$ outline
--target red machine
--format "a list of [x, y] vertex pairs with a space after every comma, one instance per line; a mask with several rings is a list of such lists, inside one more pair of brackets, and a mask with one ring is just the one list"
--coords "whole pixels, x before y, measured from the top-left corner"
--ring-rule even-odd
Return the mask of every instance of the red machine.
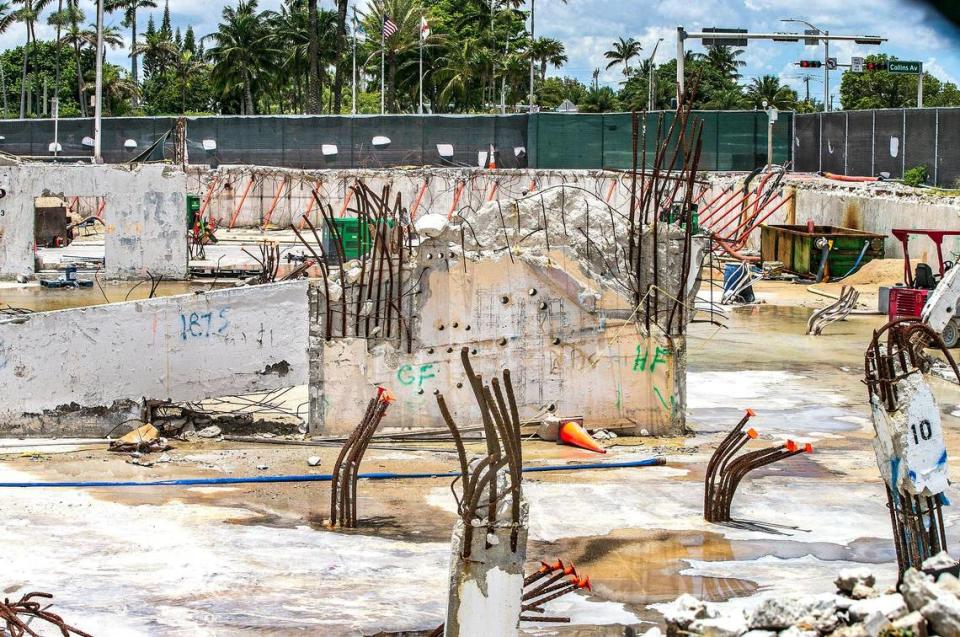
[[[893, 229], [892, 233], [901, 243], [904, 255], [904, 275], [905, 287], [898, 286], [890, 289], [888, 315], [891, 320], [906, 318], [919, 318], [929, 296], [942, 278], [946, 271], [953, 267], [954, 263], [943, 259], [943, 241], [945, 236], [960, 236], [960, 231], [956, 230], [899, 229]], [[909, 253], [909, 240], [912, 235], [923, 235], [932, 240], [936, 247], [939, 273], [934, 273], [929, 265], [923, 263], [917, 264], [916, 269], [911, 268]], [[942, 336], [948, 347], [953, 347], [960, 343], [960, 325], [954, 319], [943, 332]]]

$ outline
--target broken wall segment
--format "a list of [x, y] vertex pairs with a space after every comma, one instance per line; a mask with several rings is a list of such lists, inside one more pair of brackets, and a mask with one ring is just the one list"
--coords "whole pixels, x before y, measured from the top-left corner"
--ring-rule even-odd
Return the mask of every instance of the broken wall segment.
[[145, 279], [149, 274], [183, 280], [187, 275], [186, 208], [186, 174], [179, 169], [161, 165], [111, 166], [22, 164], [0, 167], [0, 187], [5, 191], [0, 206], [0, 278], [12, 278], [19, 274], [34, 273], [35, 199], [45, 196], [98, 196], [104, 198], [105, 265], [102, 274], [111, 279]]
[[413, 220], [431, 212], [453, 216], [462, 211], [475, 211], [490, 201], [501, 201], [505, 205], [526, 195], [563, 184], [571, 188], [580, 188], [594, 195], [598, 203], [605, 202], [623, 211], [629, 204], [630, 186], [626, 173], [615, 171], [452, 168], [423, 168], [380, 170], [366, 169], [318, 170], [309, 171], [248, 166], [222, 166], [216, 169], [188, 167], [188, 190], [199, 195], [206, 214], [219, 221], [219, 225], [242, 228], [262, 227], [267, 221], [278, 228], [300, 223], [300, 216], [306, 213], [317, 226], [321, 225], [319, 212], [312, 196], [312, 190], [340, 216], [358, 204], [350, 188], [360, 180], [377, 193], [388, 185], [393, 193], [400, 193]]
[[[946, 230], [960, 230], [960, 197], [925, 193], [920, 190], [892, 182], [860, 183], [839, 182], [807, 176], [794, 175], [785, 177], [782, 199], [794, 194], [793, 199], [770, 215], [765, 224], [805, 225], [807, 220], [812, 220], [818, 226], [835, 226], [885, 235], [884, 250], [885, 258], [899, 258], [903, 256], [902, 244], [891, 235], [892, 228], [934, 228]], [[743, 176], [713, 175], [710, 191], [702, 198], [709, 203], [719, 196], [719, 204], [727, 199], [721, 195], [727, 187], [742, 188]], [[910, 242], [910, 257], [928, 262], [936, 262], [936, 251], [933, 242], [922, 240]], [[944, 241], [944, 253], [960, 252], [960, 237], [946, 237]], [[747, 244], [750, 249], [760, 249], [760, 229], [752, 233]], [[720, 205], [722, 213], [727, 211]]]
[[[478, 371], [486, 377], [508, 366], [518, 371], [514, 382], [522, 418], [526, 421], [552, 416], [585, 419], [587, 426], [623, 428], [659, 434], [680, 433], [684, 422], [684, 339], [680, 328], [690, 317], [678, 312], [672, 333], [665, 328], [679, 297], [689, 300], [696, 293], [697, 277], [683, 279], [683, 233], [670, 223], [659, 223], [658, 261], [654, 261], [653, 227], [645, 226], [642, 241], [648, 256], [639, 283], [626, 270], [626, 222], [620, 212], [577, 187], [561, 187], [504, 207], [493, 201], [472, 214], [465, 213], [450, 227], [440, 214], [421, 218], [421, 242], [398, 271], [403, 319], [394, 339], [332, 334], [318, 323], [339, 325], [343, 307], [361, 306], [360, 301], [345, 302], [338, 284], [336, 299], [327, 306], [320, 285], [315, 288], [314, 324], [311, 330], [311, 428], [313, 433], [340, 434], [350, 431], [363, 414], [356, 398], [384, 385], [398, 397], [384, 425], [392, 428], [442, 428], [443, 422], [427, 408], [434, 392], [443, 391], [454, 416], [463, 422], [479, 422], [480, 416], [457, 362], [461, 347], [467, 347]], [[652, 301], [636, 304], [637, 285], [659, 288]], [[699, 265], [699, 241], [686, 256]]]
[[307, 383], [308, 283], [299, 281], [33, 314], [0, 323], [0, 384], [4, 389], [4, 399], [0, 409], [0, 434], [22, 435], [102, 436], [127, 417], [143, 398], [181, 402], [269, 391]]

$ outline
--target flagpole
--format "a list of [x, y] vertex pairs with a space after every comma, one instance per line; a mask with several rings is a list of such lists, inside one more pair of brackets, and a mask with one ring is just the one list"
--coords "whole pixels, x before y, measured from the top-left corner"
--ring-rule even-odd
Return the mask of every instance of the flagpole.
[[357, 115], [357, 68], [356, 61], [357, 39], [357, 22], [356, 9], [354, 5], [353, 10], [353, 19], [352, 60], [352, 114]]
[[424, 26], [423, 23], [423, 17], [421, 17], [419, 40], [419, 114], [423, 115], [423, 42], [424, 38], [423, 31]]
[[385, 31], [386, 17], [384, 14], [381, 21], [381, 87], [381, 115], [385, 114]]

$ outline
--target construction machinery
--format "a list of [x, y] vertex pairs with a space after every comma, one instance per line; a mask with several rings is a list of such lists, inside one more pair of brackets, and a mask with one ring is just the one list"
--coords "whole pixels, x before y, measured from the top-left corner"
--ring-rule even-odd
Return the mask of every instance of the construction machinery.
[[[943, 241], [945, 236], [960, 236], [960, 231], [954, 230], [893, 229], [892, 233], [902, 244], [904, 256], [904, 286], [891, 287], [889, 300], [888, 313], [890, 320], [907, 319], [921, 320], [941, 337], [946, 347], [953, 348], [960, 344], [960, 320], [955, 316], [956, 305], [960, 297], [960, 280], [953, 262], [943, 258]], [[938, 271], [934, 272], [932, 267], [925, 263], [919, 263], [912, 269], [909, 253], [909, 239], [915, 235], [925, 236], [933, 241], [936, 247]]]

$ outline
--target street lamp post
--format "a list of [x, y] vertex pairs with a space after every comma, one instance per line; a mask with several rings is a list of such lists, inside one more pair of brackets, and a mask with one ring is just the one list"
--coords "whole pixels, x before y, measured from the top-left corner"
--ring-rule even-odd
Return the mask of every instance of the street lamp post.
[[102, 145], [102, 136], [101, 132], [102, 118], [102, 96], [103, 74], [103, 33], [104, 11], [104, 0], [97, 0], [97, 36], [95, 90], [95, 111], [94, 134], [94, 163], [99, 164], [103, 162], [101, 153]]
[[657, 40], [652, 53], [649, 58], [648, 65], [648, 111], [654, 110], [655, 95], [654, 92], [655, 81], [654, 77], [655, 73], [654, 59], [660, 42], [664, 40], [662, 37]]
[[[823, 39], [824, 45], [824, 61], [823, 65], [824, 77], [824, 110], [828, 113], [831, 109], [830, 99], [829, 56], [829, 39]], [[800, 19], [782, 19], [781, 22], [804, 24], [814, 31], [819, 35], [829, 36], [829, 31], [824, 31], [804, 20]]]
[[530, 31], [531, 41], [529, 75], [529, 112], [533, 113], [534, 97], [534, 86], [535, 76], [534, 69], [533, 48], [535, 40], [535, 0], [531, 0], [531, 12], [530, 19], [531, 27]]

